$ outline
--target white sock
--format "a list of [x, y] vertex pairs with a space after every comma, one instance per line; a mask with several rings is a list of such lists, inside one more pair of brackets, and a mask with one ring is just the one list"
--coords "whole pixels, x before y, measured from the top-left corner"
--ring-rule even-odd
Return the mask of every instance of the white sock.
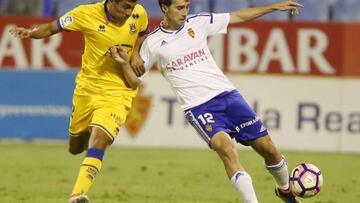
[[282, 158], [282, 159], [278, 164], [269, 166], [266, 166], [267, 169], [274, 178], [276, 182], [277, 187], [281, 188], [279, 189], [287, 190], [289, 187], [289, 174], [286, 162], [284, 158]]
[[231, 181], [232, 184], [235, 188], [240, 194], [243, 199], [244, 203], [258, 203], [258, 201], [252, 184], [252, 180], [249, 174], [244, 171], [238, 171], [232, 176]]

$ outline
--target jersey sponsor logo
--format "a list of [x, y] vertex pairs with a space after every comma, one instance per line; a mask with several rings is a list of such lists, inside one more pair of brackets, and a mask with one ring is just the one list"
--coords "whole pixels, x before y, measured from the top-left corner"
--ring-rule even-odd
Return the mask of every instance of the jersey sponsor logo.
[[[126, 51], [127, 54], [130, 54], [132, 52], [133, 48], [134, 47], [130, 44], [120, 44], [122, 48]], [[104, 56], [107, 56], [112, 57], [111, 46], [104, 54]]]
[[60, 20], [60, 24], [62, 28], [65, 28], [72, 24], [74, 22], [74, 18], [70, 15], [66, 15], [68, 16], [63, 16]]
[[135, 23], [130, 23], [129, 26], [130, 30], [130, 34], [133, 35], [137, 33], [137, 28]]
[[165, 66], [167, 70], [173, 71], [176, 70], [182, 70], [198, 64], [208, 59], [208, 57], [204, 49], [202, 49], [194, 52], [181, 57], [172, 61]]
[[190, 27], [187, 31], [190, 37], [195, 38], [195, 33], [193, 29], [191, 28]]

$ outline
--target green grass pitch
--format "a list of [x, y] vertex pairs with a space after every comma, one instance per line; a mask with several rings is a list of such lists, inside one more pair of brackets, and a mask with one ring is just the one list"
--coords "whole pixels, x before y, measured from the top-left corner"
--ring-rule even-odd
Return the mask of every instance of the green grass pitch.
[[[227, 179], [222, 164], [215, 153], [209, 150], [128, 148], [111, 147], [106, 154], [102, 170], [94, 185], [88, 194], [92, 203], [240, 203], [241, 201]], [[76, 177], [79, 167], [84, 155], [73, 156], [68, 153], [66, 144], [40, 144], [29, 143], [25, 144], [0, 144], [0, 203], [66, 203]], [[324, 186], [318, 196], [308, 199], [303, 199], [303, 203], [355, 203], [360, 202], [360, 154], [284, 152], [287, 158], [290, 171], [298, 162], [312, 162], [321, 169], [324, 177]], [[281, 203], [273, 194], [274, 183], [269, 173], [265, 170], [262, 159], [252, 150], [239, 150], [239, 156], [241, 161], [251, 175], [260, 203]]]

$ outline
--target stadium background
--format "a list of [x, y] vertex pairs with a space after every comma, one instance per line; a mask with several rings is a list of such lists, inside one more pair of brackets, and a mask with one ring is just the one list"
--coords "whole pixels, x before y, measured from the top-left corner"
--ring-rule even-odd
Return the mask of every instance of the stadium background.
[[[301, 11], [299, 16], [294, 18], [283, 12], [277, 12], [250, 23], [231, 26], [227, 36], [217, 36], [209, 39], [210, 48], [217, 62], [263, 120], [269, 129], [277, 145], [283, 150], [298, 151], [307, 154], [296, 156], [288, 153], [290, 158], [300, 157], [330, 170], [325, 179], [326, 184], [333, 164], [325, 161], [338, 156], [333, 153], [342, 153], [349, 159], [339, 163], [358, 163], [360, 148], [360, 22], [360, 0], [298, 0], [307, 7]], [[71, 101], [74, 79], [79, 68], [83, 46], [81, 34], [69, 32], [59, 34], [43, 40], [20, 40], [12, 37], [7, 31], [14, 25], [29, 26], [51, 20], [80, 4], [97, 2], [93, 0], [0, 0], [0, 138], [1, 148], [8, 152], [12, 149], [21, 150], [26, 144], [9, 148], [8, 144], [19, 140], [23, 143], [41, 140], [40, 145], [45, 147], [54, 142], [66, 143], [67, 137], [68, 118], [71, 112]], [[155, 68], [145, 81], [126, 124], [122, 129], [115, 145], [125, 146], [131, 150], [140, 148], [163, 149], [170, 152], [175, 149], [190, 150], [207, 147], [186, 122], [172, 92]], [[271, 0], [192, 0], [191, 13], [212, 11], [217, 12], [233, 11], [239, 8], [275, 2]], [[150, 24], [153, 29], [159, 22], [161, 13], [155, 0], [140, 0], [151, 17]], [[314, 151], [327, 152], [322, 156], [307, 156]], [[358, 192], [350, 201], [332, 201], [335, 202], [355, 202], [360, 199]], [[352, 180], [350, 188], [356, 188], [359, 179]], [[3, 168], [6, 164], [0, 162]], [[299, 161], [294, 160], [292, 165]]]
[[[320, 1], [302, 0], [305, 7], [298, 18], [290, 19], [287, 12], [278, 12], [253, 22], [229, 27], [229, 35], [210, 38], [209, 43], [216, 60], [259, 114], [273, 134], [276, 141], [282, 149], [341, 151], [360, 151], [360, 110], [359, 106], [360, 100], [360, 63], [358, 59], [360, 52], [360, 14], [356, 8], [360, 7], [359, 1]], [[71, 112], [71, 101], [74, 77], [80, 65], [83, 41], [79, 33], [62, 33], [43, 40], [21, 40], [11, 37], [8, 31], [14, 24], [27, 27], [35, 24], [53, 20], [59, 15], [81, 3], [90, 3], [95, 1], [1, 1], [1, 9], [5, 11], [1, 17], [0, 66], [1, 95], [0, 100], [0, 138], [42, 139], [67, 139], [68, 116]], [[155, 68], [143, 85], [143, 89], [135, 102], [135, 107], [116, 144], [122, 145], [153, 146], [206, 147], [186, 123], [170, 89]], [[198, 0], [193, 2], [191, 12], [210, 11], [220, 12], [273, 1], [258, 0], [250, 1], [240, 0], [222, 1]], [[150, 0], [139, 1], [150, 11], [152, 29], [158, 24], [160, 13], [158, 6]]]

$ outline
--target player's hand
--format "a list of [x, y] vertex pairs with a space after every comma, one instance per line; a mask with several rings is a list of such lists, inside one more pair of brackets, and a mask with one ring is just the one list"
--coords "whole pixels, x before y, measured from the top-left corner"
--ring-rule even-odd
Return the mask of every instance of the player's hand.
[[304, 7], [304, 6], [292, 0], [287, 0], [289, 1], [286, 1], [274, 4], [276, 9], [282, 11], [286, 11], [290, 10], [292, 15], [298, 15], [299, 13], [299, 9]]
[[125, 50], [120, 46], [122, 45], [115, 45], [110, 48], [112, 56], [115, 60], [121, 64], [125, 64], [129, 63], [129, 57]]
[[133, 53], [130, 59], [130, 63], [131, 67], [136, 75], [139, 77], [143, 75], [145, 72], [144, 63], [142, 59], [138, 53], [133, 52]]
[[37, 30], [37, 28], [28, 29], [21, 27], [17, 27], [10, 29], [10, 31], [9, 31], [12, 35], [21, 39], [31, 38], [30, 37], [32, 32], [33, 32]]

